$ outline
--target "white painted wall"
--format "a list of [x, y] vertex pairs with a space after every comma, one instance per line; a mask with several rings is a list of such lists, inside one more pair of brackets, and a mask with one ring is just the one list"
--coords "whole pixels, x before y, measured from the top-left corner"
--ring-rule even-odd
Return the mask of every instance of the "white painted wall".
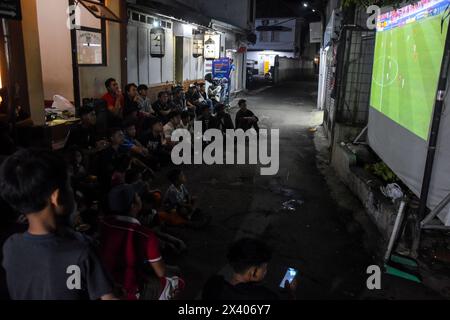
[[67, 17], [66, 13], [68, 2], [59, 0], [38, 0], [37, 5], [38, 23], [41, 61], [42, 67], [42, 74], [44, 90], [44, 100], [53, 100], [53, 96], [57, 94], [65, 97], [71, 101], [74, 100], [72, 63], [70, 30], [66, 27]]
[[204, 57], [197, 58], [193, 57], [193, 39], [192, 32], [193, 26], [174, 21], [172, 21], [172, 29], [166, 29], [165, 56], [161, 58], [150, 57], [149, 49], [150, 33], [152, 26], [147, 24], [140, 23], [133, 21], [129, 21], [128, 28], [128, 43], [127, 47], [128, 53], [128, 81], [132, 83], [152, 85], [175, 81], [175, 36], [183, 36], [183, 80], [196, 80], [204, 78]]
[[257, 42], [253, 45], [249, 45], [249, 50], [253, 50], [257, 51], [262, 50], [267, 50], [284, 51], [289, 50], [294, 52], [296, 45], [296, 28], [297, 20], [293, 18], [267, 18], [263, 19], [257, 19], [255, 23], [256, 27], [263, 25], [263, 20], [269, 20], [269, 25], [274, 25], [276, 24], [281, 26], [286, 27], [291, 29], [291, 31], [278, 31], [274, 39], [272, 40], [272, 31], [264, 31], [266, 39], [262, 39], [262, 32], [256, 31], [257, 37]]
[[174, 81], [174, 36], [172, 30], [165, 28], [165, 54], [162, 58], [150, 56], [150, 33], [153, 26], [149, 25], [130, 21], [127, 28], [128, 36], [127, 34], [128, 43], [127, 47], [128, 53], [128, 82], [131, 83], [151, 85]]
[[292, 52], [267, 51], [249, 51], [247, 54], [247, 60], [252, 60], [257, 61], [257, 63], [256, 67], [259, 71], [259, 75], [264, 75], [264, 63], [265, 61], [269, 61], [269, 68], [273, 66], [274, 66], [275, 61], [275, 57], [277, 56], [289, 58], [294, 58], [295, 54]]

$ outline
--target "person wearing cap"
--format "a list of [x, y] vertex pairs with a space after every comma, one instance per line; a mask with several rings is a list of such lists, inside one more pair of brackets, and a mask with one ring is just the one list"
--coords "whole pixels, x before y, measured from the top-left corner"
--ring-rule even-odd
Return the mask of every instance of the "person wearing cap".
[[158, 239], [152, 230], [142, 225], [137, 218], [142, 209], [142, 204], [140, 193], [144, 191], [144, 184], [123, 184], [116, 187], [111, 190], [108, 197], [109, 208], [112, 215], [105, 218], [101, 221], [100, 236], [100, 255], [105, 267], [112, 277], [117, 287], [122, 289], [122, 298], [129, 300], [146, 299], [157, 299], [161, 290], [161, 284], [160, 279], [167, 276], [166, 266], [161, 256]]
[[168, 123], [164, 126], [163, 130], [165, 139], [166, 139], [167, 144], [172, 145], [173, 145], [171, 138], [172, 137], [172, 133], [180, 127], [181, 120], [181, 116], [180, 112], [176, 111], [172, 111], [168, 116]]
[[248, 129], [254, 128], [258, 134], [259, 128], [258, 124], [259, 120], [255, 115], [253, 112], [248, 109], [247, 108], [247, 102], [245, 99], [241, 99], [238, 103], [239, 109], [241, 109], [237, 112], [236, 117], [235, 126], [236, 124], [236, 129], [241, 129], [245, 131], [250, 130]]
[[70, 130], [68, 138], [65, 145], [66, 149], [70, 147], [76, 146], [82, 149], [93, 149], [101, 146], [103, 141], [102, 141], [97, 144], [96, 137], [96, 114], [94, 108], [90, 106], [83, 106], [79, 111], [79, 115], [81, 120], [79, 124], [76, 125]]

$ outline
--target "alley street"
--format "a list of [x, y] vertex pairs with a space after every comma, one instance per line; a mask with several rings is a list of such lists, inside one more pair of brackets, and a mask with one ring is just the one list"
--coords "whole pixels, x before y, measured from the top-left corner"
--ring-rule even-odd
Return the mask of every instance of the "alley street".
[[[310, 129], [322, 123], [322, 113], [315, 109], [316, 87], [314, 83], [294, 82], [248, 94], [248, 107], [259, 116], [262, 128], [280, 129], [280, 170], [276, 176], [261, 176], [258, 166], [201, 166], [184, 166], [191, 193], [199, 197], [199, 206], [213, 216], [212, 225], [205, 230], [169, 229], [186, 241], [189, 249], [185, 255], [176, 259], [188, 284], [184, 296], [189, 299], [199, 298], [203, 284], [208, 277], [218, 272], [227, 274], [226, 253], [229, 243], [242, 236], [258, 236], [266, 239], [273, 249], [274, 254], [266, 281], [266, 285], [276, 290], [287, 268], [292, 267], [300, 271], [299, 299], [348, 299], [369, 298], [366, 287], [366, 268], [374, 262], [363, 241], [363, 228], [353, 220], [352, 212], [339, 206], [332, 198], [326, 181], [317, 168], [313, 133]], [[390, 289], [378, 293], [375, 297], [392, 298], [431, 298], [436, 296], [427, 289], [400, 280], [383, 277], [383, 285], [390, 284]], [[304, 203], [294, 212], [282, 210], [282, 203], [292, 199], [300, 200]], [[161, 177], [155, 184], [166, 186], [167, 182]]]

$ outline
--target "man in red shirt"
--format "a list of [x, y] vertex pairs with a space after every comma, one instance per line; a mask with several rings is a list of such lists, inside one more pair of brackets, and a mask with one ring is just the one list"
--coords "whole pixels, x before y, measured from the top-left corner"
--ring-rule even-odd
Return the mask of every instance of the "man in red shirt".
[[106, 101], [107, 108], [113, 118], [120, 119], [123, 117], [124, 97], [121, 91], [120, 87], [118, 83], [115, 79], [111, 78], [105, 81], [105, 86], [108, 92], [103, 95], [102, 100]]
[[[158, 298], [166, 276], [166, 266], [161, 257], [158, 240], [152, 230], [141, 225], [137, 217], [142, 208], [142, 203], [138, 193], [142, 186], [125, 184], [114, 188], [109, 195], [109, 206], [114, 215], [104, 218], [101, 224], [100, 243], [100, 254], [105, 266], [117, 285], [123, 288], [126, 300], [135, 300], [144, 294], [147, 298], [150, 294], [154, 298]], [[152, 294], [145, 292], [149, 290], [150, 283]]]

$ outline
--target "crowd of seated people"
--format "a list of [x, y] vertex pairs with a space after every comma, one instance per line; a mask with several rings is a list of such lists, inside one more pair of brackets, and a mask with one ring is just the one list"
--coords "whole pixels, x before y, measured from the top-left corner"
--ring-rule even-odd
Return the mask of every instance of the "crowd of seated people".
[[[199, 209], [195, 197], [188, 191], [185, 173], [176, 168], [171, 168], [172, 132], [182, 127], [192, 133], [194, 120], [201, 121], [204, 130], [215, 128], [223, 131], [236, 128], [224, 105], [210, 100], [203, 83], [194, 83], [185, 94], [182, 87], [173, 87], [170, 92], [161, 91], [153, 104], [149, 96], [149, 89], [146, 85], [127, 84], [122, 92], [116, 79], [109, 79], [105, 82], [106, 92], [102, 97], [107, 114], [107, 135], [98, 135], [96, 109], [86, 104], [77, 111], [81, 121], [70, 130], [64, 149], [60, 152], [37, 150], [21, 150], [5, 160], [0, 173], [1, 198], [9, 204], [13, 210], [25, 216], [28, 223], [28, 232], [8, 240], [5, 245], [3, 266], [7, 273], [8, 287], [11, 299], [72, 299], [85, 297], [92, 299], [172, 299], [183, 286], [182, 273], [177, 267], [166, 265], [163, 258], [166, 253], [178, 255], [186, 249], [185, 243], [169, 233], [167, 227], [206, 228], [212, 218]], [[82, 281], [87, 287], [72, 291], [53, 282], [56, 278], [65, 276], [57, 269], [78, 260], [86, 276]], [[236, 120], [238, 128], [257, 127], [257, 119], [242, 100], [239, 104], [241, 109]], [[165, 193], [152, 183], [163, 167], [167, 167], [169, 187]], [[30, 272], [24, 266], [36, 264], [32, 259], [40, 255], [55, 263], [49, 270], [41, 263]], [[31, 279], [38, 274], [46, 274], [42, 280], [50, 283], [44, 292]], [[49, 234], [58, 233], [71, 235], [61, 243]], [[81, 232], [87, 238], [79, 239], [73, 231]], [[24, 251], [28, 247], [32, 253], [27, 257]], [[62, 248], [68, 252], [59, 258]], [[12, 270], [19, 264], [25, 269]], [[53, 279], [52, 272], [58, 273]], [[64, 214], [68, 219], [61, 219]]]

